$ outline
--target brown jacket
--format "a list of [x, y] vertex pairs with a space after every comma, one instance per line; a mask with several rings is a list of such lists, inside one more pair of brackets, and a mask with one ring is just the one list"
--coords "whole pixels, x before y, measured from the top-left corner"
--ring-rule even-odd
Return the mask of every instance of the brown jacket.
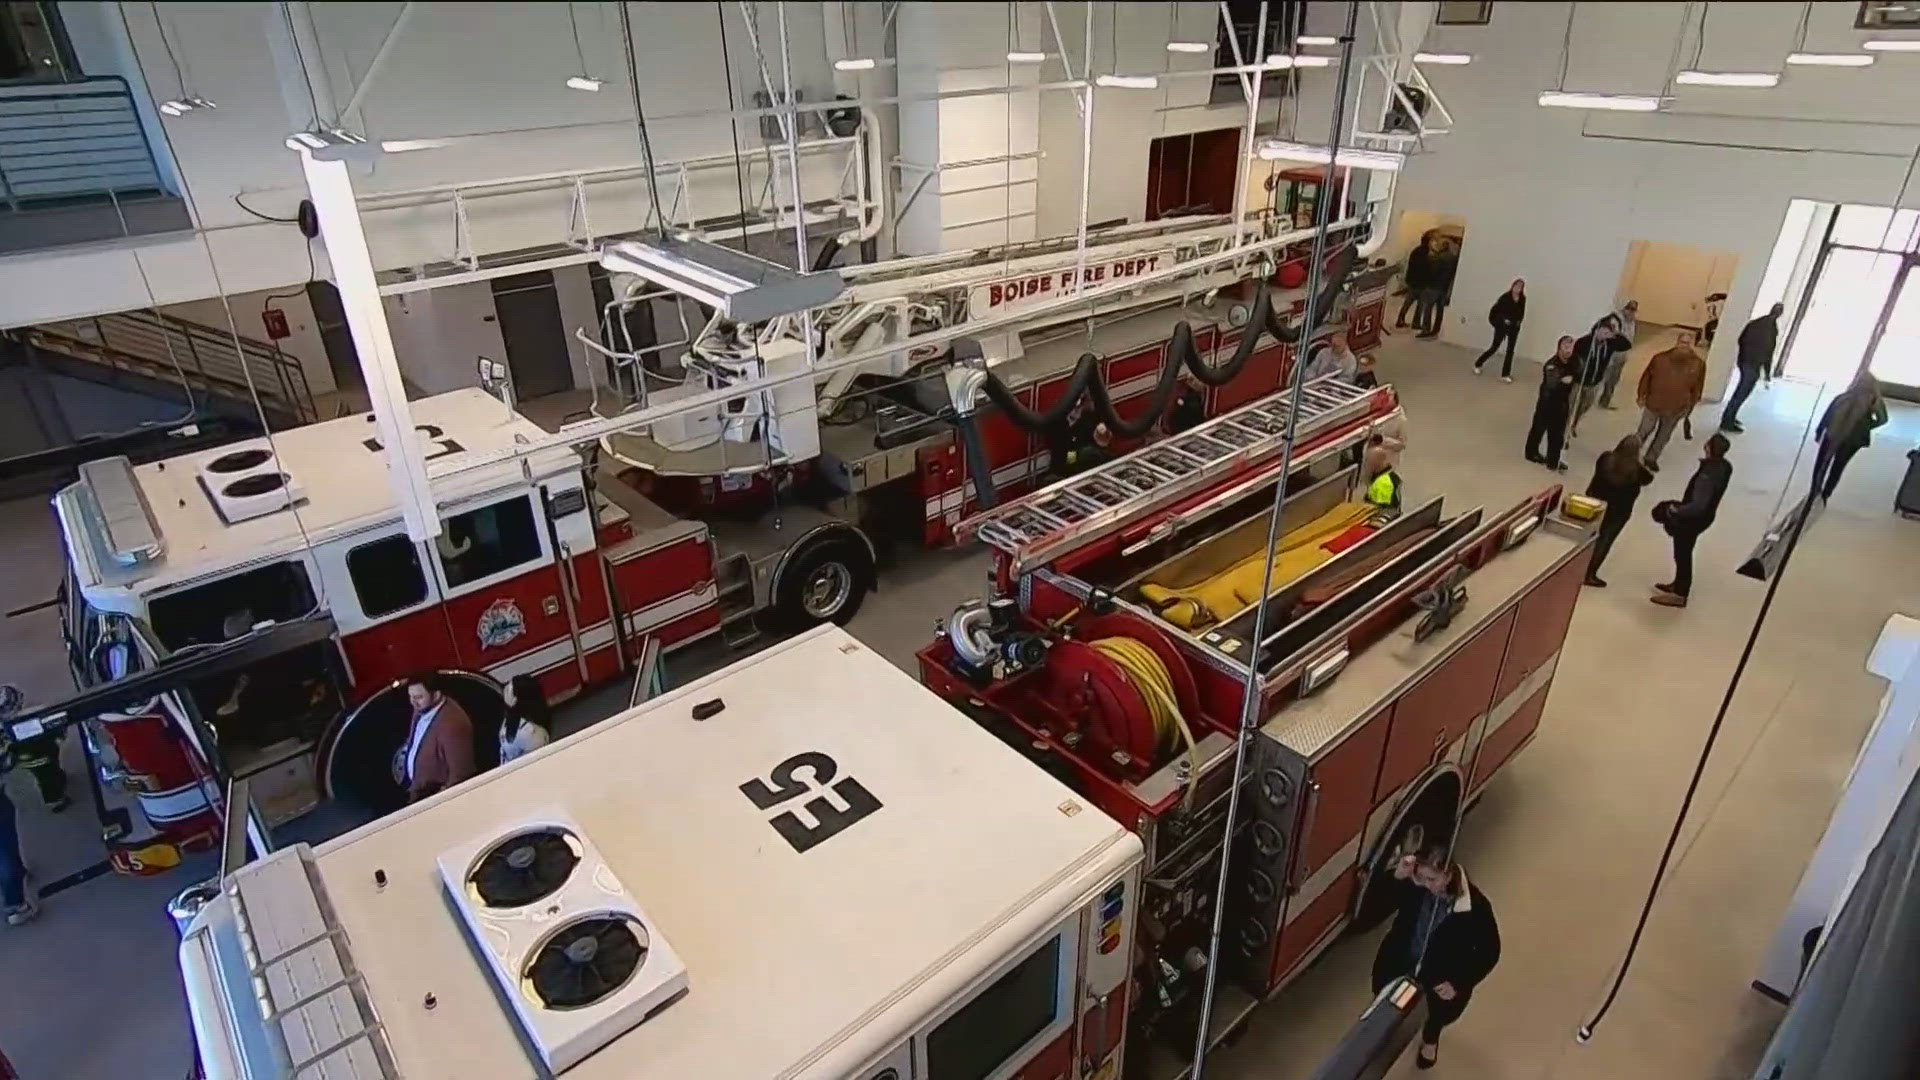
[[409, 718], [406, 738], [401, 747], [397, 767], [408, 793], [409, 801], [416, 801], [472, 777], [477, 771], [474, 756], [472, 722], [462, 707], [450, 697], [443, 696], [439, 710], [424, 734], [410, 776], [406, 776], [408, 743], [411, 739], [413, 717]]
[[1652, 413], [1673, 418], [1686, 414], [1700, 401], [1704, 391], [1706, 368], [1704, 360], [1693, 350], [1676, 346], [1657, 354], [1651, 358], [1639, 381], [1637, 395], [1637, 402]]

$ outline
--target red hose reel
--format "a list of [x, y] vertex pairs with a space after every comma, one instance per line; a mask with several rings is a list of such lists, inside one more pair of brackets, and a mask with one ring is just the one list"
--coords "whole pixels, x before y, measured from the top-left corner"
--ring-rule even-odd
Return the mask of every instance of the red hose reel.
[[1146, 646], [1166, 669], [1182, 716], [1192, 725], [1198, 725], [1198, 690], [1186, 660], [1165, 635], [1145, 620], [1123, 611], [1080, 618], [1073, 626], [1073, 638], [1060, 641], [1050, 650], [1041, 676], [1044, 698], [1069, 729], [1062, 739], [1094, 767], [1129, 780], [1140, 780], [1166, 763], [1180, 748], [1180, 737], [1156, 728], [1152, 709], [1135, 679], [1118, 662], [1095, 649], [1092, 642], [1108, 638], [1129, 638]]

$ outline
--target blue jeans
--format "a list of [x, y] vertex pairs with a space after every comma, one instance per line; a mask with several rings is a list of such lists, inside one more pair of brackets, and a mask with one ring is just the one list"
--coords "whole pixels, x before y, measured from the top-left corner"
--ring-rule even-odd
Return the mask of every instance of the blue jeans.
[[9, 908], [20, 907], [25, 901], [25, 871], [16, 824], [14, 805], [4, 790], [0, 788], [0, 905]]

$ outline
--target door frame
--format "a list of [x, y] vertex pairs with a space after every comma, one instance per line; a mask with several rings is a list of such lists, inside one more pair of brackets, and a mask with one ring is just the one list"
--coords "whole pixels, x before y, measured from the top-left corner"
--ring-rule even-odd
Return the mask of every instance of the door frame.
[[[1833, 251], [1843, 249], [1899, 257], [1900, 265], [1889, 288], [1863, 350], [1859, 365], [1854, 372], [1869, 370], [1873, 356], [1883, 338], [1896, 303], [1909, 277], [1920, 263], [1920, 251], [1891, 249], [1836, 242], [1833, 237], [1840, 213], [1846, 204], [1836, 204], [1830, 209], [1813, 270], [1796, 306], [1793, 322], [1779, 351], [1777, 375], [1784, 373], [1786, 359], [1790, 354]], [[1882, 381], [1880, 387], [1884, 396], [1912, 402], [1920, 402], [1920, 387]]]

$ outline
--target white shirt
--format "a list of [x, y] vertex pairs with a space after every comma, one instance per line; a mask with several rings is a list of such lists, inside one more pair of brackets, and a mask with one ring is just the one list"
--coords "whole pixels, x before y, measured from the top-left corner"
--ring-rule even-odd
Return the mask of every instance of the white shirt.
[[510, 737], [503, 732], [500, 738], [500, 759], [502, 764], [515, 760], [548, 744], [550, 737], [547, 731], [536, 724], [523, 720], [514, 734]]
[[1358, 358], [1351, 348], [1340, 349], [1329, 346], [1330, 350], [1338, 362], [1338, 371], [1341, 378], [1346, 381], [1352, 381], [1358, 370]]
[[413, 724], [405, 757], [405, 777], [409, 782], [414, 777], [416, 758], [427, 731], [444, 702], [444, 698], [418, 715]]

